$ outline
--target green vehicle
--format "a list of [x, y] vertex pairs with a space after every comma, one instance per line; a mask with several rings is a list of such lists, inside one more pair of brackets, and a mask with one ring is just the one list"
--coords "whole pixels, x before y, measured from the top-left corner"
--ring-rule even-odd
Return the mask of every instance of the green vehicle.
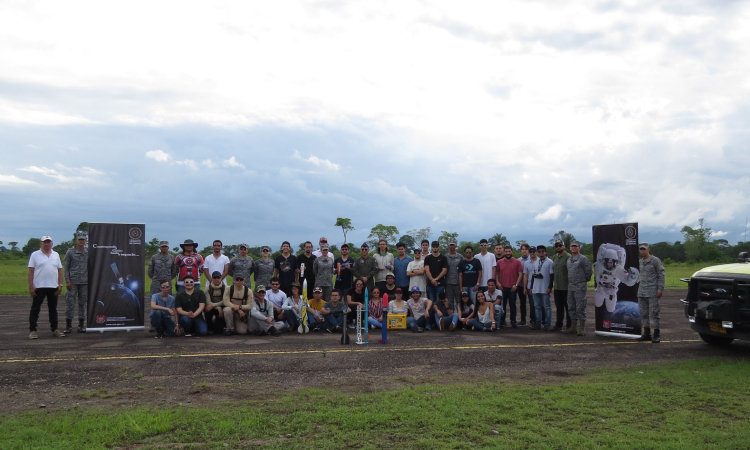
[[735, 339], [750, 340], [750, 259], [747, 251], [739, 254], [738, 263], [713, 266], [702, 269], [693, 274], [691, 279], [681, 279], [689, 284], [687, 298], [680, 301], [684, 304], [684, 312], [690, 323], [691, 328], [696, 331], [705, 342], [715, 345], [728, 345]]

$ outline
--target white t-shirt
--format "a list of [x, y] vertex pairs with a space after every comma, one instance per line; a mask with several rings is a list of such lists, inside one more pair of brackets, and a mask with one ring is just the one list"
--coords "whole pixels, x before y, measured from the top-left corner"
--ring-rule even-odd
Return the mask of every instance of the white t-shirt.
[[271, 289], [266, 292], [265, 298], [276, 306], [280, 308], [282, 307], [287, 298], [286, 294], [283, 291], [279, 290], [278, 293], [274, 293]]
[[496, 265], [496, 256], [492, 253], [488, 252], [486, 255], [482, 255], [481, 253], [474, 255], [474, 258], [479, 260], [482, 265], [482, 277], [478, 284], [481, 287], [486, 287], [488, 284], [488, 280], [492, 277], [493, 269]]
[[29, 268], [34, 268], [33, 283], [35, 288], [57, 288], [59, 283], [58, 269], [63, 269], [58, 252], [52, 251], [49, 257], [40, 250], [36, 250], [30, 257], [28, 265]]
[[[409, 285], [409, 290], [415, 286], [419, 287], [421, 293], [426, 292], [426, 279], [425, 275], [419, 275], [415, 276], [410, 276]], [[407, 272], [424, 269], [424, 259], [416, 260], [409, 263], [407, 267]]]
[[[217, 271], [223, 274], [224, 272], [225, 265], [229, 265], [230, 261], [228, 257], [222, 254], [219, 258], [215, 258], [213, 254], [212, 254], [204, 258], [204, 265], [203, 267], [208, 269], [209, 278], [213, 272]], [[211, 281], [210, 279], [206, 281], [206, 290]], [[226, 286], [226, 277], [223, 282]]]

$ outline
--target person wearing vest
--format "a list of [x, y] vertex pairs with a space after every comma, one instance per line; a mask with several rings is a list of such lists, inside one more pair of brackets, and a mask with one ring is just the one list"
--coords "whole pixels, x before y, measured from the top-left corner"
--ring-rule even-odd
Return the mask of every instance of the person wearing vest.
[[241, 335], [247, 334], [248, 330], [248, 317], [252, 306], [251, 302], [252, 298], [250, 290], [244, 283], [244, 276], [240, 275], [236, 275], [233, 279], [233, 285], [224, 291], [223, 302], [223, 311], [226, 328], [224, 335], [240, 334]]

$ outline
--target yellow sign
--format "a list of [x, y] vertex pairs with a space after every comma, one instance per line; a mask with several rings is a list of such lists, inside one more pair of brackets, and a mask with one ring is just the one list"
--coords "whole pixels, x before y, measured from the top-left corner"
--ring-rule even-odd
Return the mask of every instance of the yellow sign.
[[405, 330], [406, 328], [406, 314], [388, 314], [388, 329]]

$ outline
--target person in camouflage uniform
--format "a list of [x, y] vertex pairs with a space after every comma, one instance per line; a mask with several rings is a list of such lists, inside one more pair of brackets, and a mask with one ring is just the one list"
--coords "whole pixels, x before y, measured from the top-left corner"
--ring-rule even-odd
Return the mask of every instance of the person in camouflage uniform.
[[[148, 268], [148, 275], [151, 280], [150, 291], [151, 295], [161, 292], [160, 284], [164, 280], [170, 280], [170, 284], [172, 279], [177, 276], [177, 269], [174, 258], [168, 253], [169, 247], [168, 241], [160, 241], [159, 246], [160, 252], [151, 257]], [[170, 286], [169, 295], [173, 291]]]
[[275, 261], [270, 258], [271, 250], [269, 246], [261, 246], [261, 258], [254, 262], [254, 271], [256, 288], [259, 285], [270, 286], [270, 281], [273, 276], [275, 268]]
[[580, 243], [576, 241], [571, 241], [570, 246], [571, 256], [567, 258], [566, 265], [568, 278], [567, 291], [567, 296], [568, 310], [572, 323], [570, 327], [562, 331], [566, 334], [571, 334], [575, 333], [579, 336], [585, 335], [586, 308], [587, 304], [586, 294], [587, 288], [587, 282], [591, 279], [593, 272], [592, 265], [589, 259], [580, 253]]
[[[652, 343], [660, 343], [660, 298], [663, 292], [665, 284], [665, 270], [663, 265], [659, 258], [650, 255], [650, 245], [647, 243], [641, 243], [638, 248], [642, 258], [639, 262], [640, 276], [640, 282], [638, 292], [638, 302], [644, 330], [642, 336], [637, 340], [642, 341], [651, 340]], [[652, 338], [651, 333], [652, 327], [654, 332]]]
[[331, 301], [330, 297], [333, 287], [334, 260], [329, 251], [329, 247], [326, 243], [321, 246], [321, 256], [316, 258], [313, 263], [313, 272], [315, 276], [315, 287], [320, 287], [322, 290], [324, 301]]
[[250, 277], [253, 273], [254, 269], [254, 262], [252, 257], [248, 255], [248, 244], [242, 243], [239, 247], [239, 255], [234, 257], [230, 262], [229, 266], [228, 275], [232, 277], [241, 276], [244, 280], [244, 286], [247, 288], [252, 290], [251, 281]]
[[65, 256], [63, 265], [67, 291], [65, 299], [66, 301], [66, 327], [63, 333], [68, 334], [72, 332], [72, 323], [76, 302], [78, 306], [78, 332], [85, 332], [86, 309], [88, 298], [88, 252], [85, 246], [87, 237], [85, 233], [80, 232], [76, 234], [77, 246], [68, 250]]

